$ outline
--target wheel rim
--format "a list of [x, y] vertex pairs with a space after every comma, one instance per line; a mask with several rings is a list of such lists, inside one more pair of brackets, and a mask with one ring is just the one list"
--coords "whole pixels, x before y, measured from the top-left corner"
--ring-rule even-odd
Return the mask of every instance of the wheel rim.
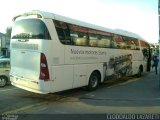
[[6, 79], [3, 77], [1, 77], [0, 80], [0, 86], [2, 87], [6, 85]]
[[90, 82], [90, 83], [93, 89], [94, 88], [97, 86], [98, 82], [98, 78], [95, 76], [93, 76]]

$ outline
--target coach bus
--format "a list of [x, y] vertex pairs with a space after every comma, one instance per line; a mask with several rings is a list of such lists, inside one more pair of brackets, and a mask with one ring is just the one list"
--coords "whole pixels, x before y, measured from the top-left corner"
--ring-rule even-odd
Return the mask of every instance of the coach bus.
[[12, 85], [16, 86], [23, 89], [33, 92], [43, 94], [52, 93], [75, 88], [85, 86], [90, 90], [96, 89], [99, 84], [106, 80], [113, 78], [119, 78], [136, 74], [139, 76], [146, 71], [147, 62], [148, 54], [149, 44], [139, 37], [128, 33], [118, 33], [117, 31], [110, 29], [83, 22], [66, 17], [51, 13], [39, 11], [32, 11], [14, 17], [13, 22], [11, 38], [11, 65], [10, 78]]

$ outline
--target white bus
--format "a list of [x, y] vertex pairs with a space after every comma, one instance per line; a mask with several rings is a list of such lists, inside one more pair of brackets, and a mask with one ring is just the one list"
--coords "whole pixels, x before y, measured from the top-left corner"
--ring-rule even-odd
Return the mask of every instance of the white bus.
[[106, 80], [113, 78], [119, 78], [125, 76], [129, 76], [134, 74], [138, 74], [140, 76], [142, 72], [146, 71], [146, 63], [148, 44], [140, 38], [134, 35], [128, 33], [120, 34], [113, 30], [90, 24], [58, 15], [46, 12], [38, 11], [32, 11], [17, 16], [13, 18], [14, 23], [12, 27], [11, 42], [11, 68], [10, 77], [12, 85], [16, 86], [23, 89], [33, 92], [43, 94], [52, 93], [65, 90], [85, 86], [90, 90], [96, 89], [99, 84]]

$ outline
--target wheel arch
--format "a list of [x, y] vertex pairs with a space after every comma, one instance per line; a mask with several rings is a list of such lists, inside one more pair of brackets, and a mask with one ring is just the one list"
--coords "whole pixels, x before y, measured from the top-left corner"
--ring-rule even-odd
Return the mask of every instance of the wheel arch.
[[3, 87], [7, 85], [8, 81], [8, 77], [4, 75], [0, 75], [0, 87]]
[[90, 91], [94, 91], [92, 90], [98, 89], [96, 88], [100, 85], [101, 81], [101, 75], [99, 70], [94, 70], [90, 75], [88, 85], [85, 87]]
[[140, 68], [143, 73], [144, 69], [142, 63], [139, 67], [139, 70]]
[[[89, 77], [90, 79], [90, 77], [93, 73], [97, 73], [99, 77], [99, 83], [101, 83], [102, 79], [101, 81], [102, 76], [100, 71], [97, 69], [95, 70], [93, 70], [90, 75]], [[89, 81], [88, 80], [88, 82], [89, 82]]]
[[98, 63], [100, 64], [89, 64], [86, 66], [87, 70], [87, 76], [86, 81], [86, 85], [88, 85], [90, 77], [92, 74], [92, 73], [96, 72], [99, 76], [99, 83], [103, 82], [104, 80], [104, 76], [103, 72], [104, 74], [103, 63]]
[[0, 77], [5, 77], [8, 83], [9, 80], [7, 76], [5, 75], [0, 75]]
[[141, 64], [138, 69], [138, 71], [136, 75], [138, 76], [136, 77], [141, 77], [144, 69], [142, 64]]

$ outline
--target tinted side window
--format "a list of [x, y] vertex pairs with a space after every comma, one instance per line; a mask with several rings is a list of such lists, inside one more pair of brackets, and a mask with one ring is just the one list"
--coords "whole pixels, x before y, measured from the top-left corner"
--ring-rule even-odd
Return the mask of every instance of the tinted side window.
[[99, 47], [108, 48], [112, 47], [112, 37], [111, 36], [103, 35], [98, 35], [98, 41], [97, 46]]
[[89, 34], [89, 46], [93, 47], [97, 47], [98, 46], [98, 42], [99, 40], [97, 35], [95, 34]]
[[58, 37], [61, 42], [61, 43], [66, 44], [72, 44], [71, 38], [70, 35], [70, 30], [67, 23], [61, 21], [53, 20], [57, 33]]
[[122, 38], [122, 36], [118, 35], [114, 35], [114, 40], [116, 43], [116, 48], [121, 49], [125, 49], [126, 45]]
[[38, 19], [30, 18], [31, 19], [26, 19], [20, 20], [15, 22], [12, 28], [12, 33], [11, 38], [14, 39], [46, 39], [50, 40], [51, 38], [48, 30], [46, 26], [43, 21], [42, 21]]
[[126, 49], [136, 50], [140, 50], [139, 42], [138, 39], [133, 38], [124, 36], [122, 37], [126, 45]]

